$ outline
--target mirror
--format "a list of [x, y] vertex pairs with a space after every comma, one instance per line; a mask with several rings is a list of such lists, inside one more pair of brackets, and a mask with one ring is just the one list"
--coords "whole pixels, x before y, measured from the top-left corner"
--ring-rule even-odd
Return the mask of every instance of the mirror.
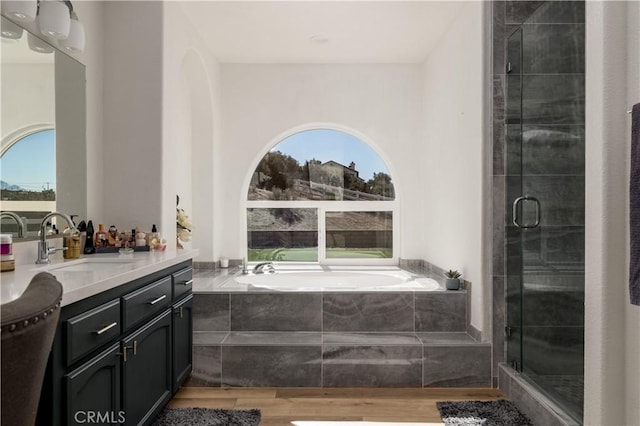
[[[86, 131], [85, 66], [2, 16], [2, 36], [0, 49], [1, 103], [0, 177], [1, 183], [0, 210], [14, 212], [26, 219], [28, 239], [36, 237], [42, 216], [51, 211], [59, 211], [86, 219]], [[17, 238], [17, 225], [13, 219], [2, 217], [0, 229], [2, 233], [12, 233]]]

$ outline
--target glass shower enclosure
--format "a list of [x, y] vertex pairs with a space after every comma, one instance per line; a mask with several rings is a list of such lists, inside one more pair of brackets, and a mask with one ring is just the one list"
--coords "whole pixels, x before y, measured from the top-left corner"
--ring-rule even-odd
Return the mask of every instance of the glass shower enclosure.
[[507, 305], [507, 361], [534, 386], [563, 407], [575, 419], [582, 422], [583, 405], [584, 335], [584, 190], [585, 125], [584, 2], [546, 2], [506, 39], [506, 93], [507, 189], [506, 205]]

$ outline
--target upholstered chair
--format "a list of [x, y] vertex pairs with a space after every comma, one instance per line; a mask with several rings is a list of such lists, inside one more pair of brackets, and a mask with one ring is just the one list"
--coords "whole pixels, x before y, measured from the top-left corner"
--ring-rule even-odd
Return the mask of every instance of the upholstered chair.
[[53, 275], [43, 272], [34, 277], [24, 292], [18, 299], [0, 306], [1, 338], [1, 425], [34, 426], [48, 358], [52, 345], [60, 312], [60, 303], [62, 295], [62, 286]]

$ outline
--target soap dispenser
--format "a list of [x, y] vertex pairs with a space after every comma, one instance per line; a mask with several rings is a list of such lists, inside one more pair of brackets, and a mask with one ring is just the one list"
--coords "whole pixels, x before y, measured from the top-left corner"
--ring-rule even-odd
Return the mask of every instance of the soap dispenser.
[[86, 238], [84, 250], [84, 254], [91, 254], [95, 253], [94, 241], [93, 238], [94, 230], [93, 225], [91, 220], [89, 220], [86, 226]]

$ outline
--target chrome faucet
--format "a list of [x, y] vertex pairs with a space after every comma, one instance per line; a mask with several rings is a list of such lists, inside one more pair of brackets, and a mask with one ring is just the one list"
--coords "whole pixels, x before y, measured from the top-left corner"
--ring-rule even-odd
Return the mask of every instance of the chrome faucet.
[[58, 216], [64, 219], [67, 223], [71, 230], [75, 230], [75, 226], [71, 218], [67, 215], [62, 213], [56, 212], [51, 212], [44, 217], [40, 225], [40, 234], [39, 232], [40, 239], [38, 245], [38, 257], [35, 263], [38, 264], [50, 264], [49, 254], [50, 255], [58, 251], [64, 250], [67, 248], [54, 248], [50, 249], [46, 240], [46, 225], [49, 219], [55, 216]]
[[265, 269], [267, 269], [270, 273], [274, 273], [275, 272], [275, 268], [272, 262], [263, 262], [255, 265], [253, 269], [253, 273], [256, 274], [263, 274]]
[[8, 217], [14, 219], [18, 226], [18, 238], [24, 238], [26, 235], [27, 230], [24, 222], [21, 217], [19, 217], [16, 213], [9, 211], [4, 211], [0, 213], [0, 219], [3, 217]]

